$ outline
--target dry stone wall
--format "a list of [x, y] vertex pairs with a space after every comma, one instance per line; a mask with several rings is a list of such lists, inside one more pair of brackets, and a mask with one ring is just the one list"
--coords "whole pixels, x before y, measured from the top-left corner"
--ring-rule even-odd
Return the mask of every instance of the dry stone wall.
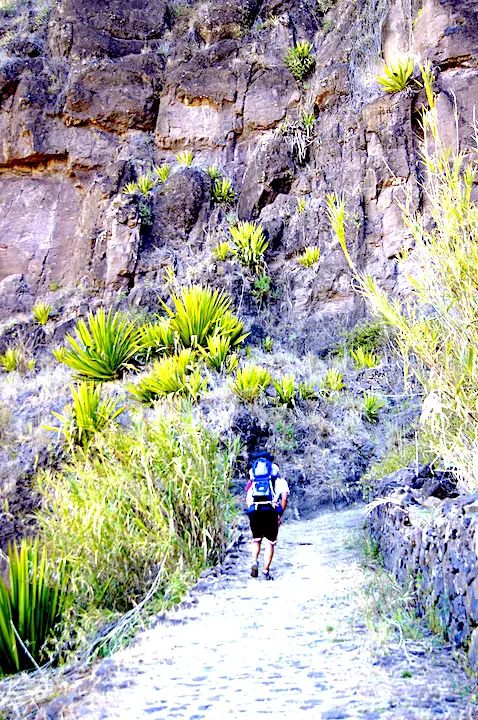
[[386, 568], [403, 586], [412, 588], [418, 609], [427, 618], [433, 630], [442, 633], [456, 647], [466, 650], [470, 667], [474, 672], [478, 672], [478, 494], [443, 498], [444, 494], [457, 495], [439, 481], [431, 479], [424, 483], [427, 472], [416, 475], [411, 471], [399, 471], [384, 480], [379, 492], [385, 497], [369, 514], [369, 525], [372, 537], [377, 544]]

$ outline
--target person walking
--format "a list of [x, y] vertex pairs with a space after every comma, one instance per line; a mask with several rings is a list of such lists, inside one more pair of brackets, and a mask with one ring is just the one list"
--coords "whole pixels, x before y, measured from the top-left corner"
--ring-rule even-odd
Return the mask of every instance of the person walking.
[[266, 581], [272, 579], [269, 570], [273, 557], [282, 515], [286, 508], [289, 494], [289, 488], [287, 482], [280, 474], [278, 466], [274, 463], [271, 455], [266, 450], [252, 454], [252, 465], [249, 472], [249, 480], [246, 490], [246, 502], [252, 535], [252, 560], [251, 577], [258, 577], [259, 557], [263, 538], [266, 542], [264, 556], [263, 577]]

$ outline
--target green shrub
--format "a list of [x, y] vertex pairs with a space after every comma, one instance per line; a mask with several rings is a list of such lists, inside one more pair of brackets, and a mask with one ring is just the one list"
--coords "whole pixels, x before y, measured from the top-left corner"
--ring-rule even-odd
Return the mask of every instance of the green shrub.
[[265, 274], [255, 278], [253, 287], [252, 294], [260, 305], [267, 296], [270, 291], [271, 287], [271, 278]]
[[304, 250], [303, 254], [298, 258], [299, 262], [305, 267], [308, 268], [313, 266], [319, 262], [320, 256], [320, 248], [315, 246], [307, 246]]
[[18, 367], [21, 360], [21, 353], [19, 349], [11, 347], [8, 347], [4, 354], [0, 355], [0, 363], [6, 372], [11, 372], [17, 370]]
[[142, 361], [149, 362], [149, 360], [162, 354], [172, 352], [175, 345], [175, 334], [171, 324], [170, 318], [159, 318], [155, 323], [147, 323], [139, 327], [139, 341], [140, 347], [139, 356]]
[[253, 402], [258, 399], [269, 385], [271, 381], [271, 376], [265, 369], [260, 366], [250, 363], [246, 363], [243, 367], [237, 370], [235, 381], [229, 385], [242, 402]]
[[384, 404], [383, 400], [382, 400], [377, 396], [372, 394], [364, 393], [364, 403], [363, 412], [364, 416], [369, 422], [374, 423], [378, 420], [379, 410]]
[[284, 58], [284, 62], [295, 79], [301, 81], [305, 79], [313, 69], [315, 63], [315, 59], [313, 51], [313, 45], [307, 41], [299, 42], [292, 48], [291, 47]]
[[231, 301], [227, 293], [198, 285], [183, 289], [181, 295], [172, 294], [174, 311], [165, 306], [170, 318], [171, 329], [178, 335], [183, 347], [207, 347], [207, 338], [218, 334], [229, 335], [232, 345], [240, 344], [248, 335], [243, 333], [244, 325], [230, 310]]
[[232, 186], [232, 181], [227, 178], [219, 178], [213, 181], [211, 190], [212, 198], [214, 202], [225, 204], [231, 204], [235, 201], [236, 194]]
[[[9, 573], [9, 586], [4, 585], [0, 577], [0, 675], [12, 673], [32, 668], [48, 659], [48, 642], [61, 619], [67, 597], [67, 582], [68, 572], [65, 560], [53, 560], [47, 556], [45, 548], [40, 552], [38, 538], [34, 540], [23, 539], [20, 545], [16, 544], [9, 547], [8, 556], [10, 564]], [[26, 647], [33, 660], [25, 653], [22, 645]]]
[[160, 166], [154, 165], [153, 169], [153, 173], [156, 175], [159, 180], [159, 182], [163, 183], [169, 178], [171, 171], [171, 164], [165, 163]]
[[352, 350], [349, 352], [352, 358], [357, 369], [361, 369], [365, 367], [370, 368], [376, 367], [379, 363], [379, 360], [375, 354], [364, 350], [363, 347], [358, 347], [356, 351]]
[[117, 379], [126, 369], [131, 369], [134, 365], [133, 361], [136, 354], [141, 349], [140, 334], [136, 325], [118, 312], [113, 313], [111, 308], [106, 315], [104, 308], [100, 308], [94, 315], [91, 311], [88, 316], [88, 327], [84, 320], [79, 320], [76, 330], [76, 339], [69, 334], [65, 337], [70, 347], [53, 351], [56, 358], [70, 367], [77, 373], [77, 377], [105, 381]]
[[327, 395], [338, 392], [344, 388], [345, 386], [343, 382], [343, 374], [335, 368], [329, 368], [326, 373], [325, 377], [322, 379], [321, 386], [323, 392]]
[[263, 348], [265, 352], [271, 353], [273, 350], [274, 345], [274, 341], [270, 336], [266, 336], [266, 337], [263, 341]]
[[137, 186], [139, 191], [143, 196], [147, 196], [151, 190], [155, 187], [156, 183], [155, 179], [147, 174], [143, 174], [138, 177]]
[[380, 76], [377, 76], [377, 81], [383, 90], [387, 92], [394, 93], [404, 90], [408, 84], [413, 72], [414, 64], [414, 60], [408, 56], [403, 58], [399, 58], [394, 62], [388, 65], [384, 63], [384, 75]]
[[295, 408], [297, 391], [296, 390], [295, 381], [292, 374], [282, 376], [279, 380], [272, 379], [273, 384], [277, 394], [277, 400], [278, 404], [283, 405], [289, 408]]
[[52, 557], [68, 557], [70, 578], [77, 611], [93, 612], [94, 608], [123, 612], [137, 605], [158, 575], [160, 580], [156, 595], [167, 595], [169, 580], [180, 570], [185, 575], [197, 574], [206, 563], [216, 563], [221, 559], [227, 542], [227, 525], [232, 513], [232, 504], [229, 492], [232, 464], [238, 446], [225, 453], [220, 452], [218, 440], [188, 414], [158, 409], [146, 423], [138, 413], [129, 432], [119, 431], [106, 436], [102, 452], [86, 458], [79, 454], [59, 472], [42, 473], [40, 485], [44, 500], [44, 509], [38, 518], [41, 535]]
[[152, 404], [159, 398], [170, 396], [188, 396], [187, 379], [187, 374], [191, 370], [194, 357], [191, 349], [184, 349], [179, 354], [164, 358], [154, 363], [152, 371], [147, 375], [142, 377], [136, 385], [130, 383], [127, 386], [128, 391], [139, 401], [146, 404]]
[[352, 352], [361, 349], [365, 352], [375, 354], [383, 345], [385, 341], [384, 324], [382, 320], [376, 320], [357, 325], [345, 334], [345, 341], [347, 346]]
[[95, 435], [109, 427], [114, 427], [116, 418], [124, 411], [123, 407], [118, 407], [119, 399], [109, 398], [103, 400], [101, 388], [92, 383], [82, 382], [76, 388], [71, 386], [72, 401], [71, 414], [66, 416], [53, 412], [54, 416], [61, 421], [62, 425], [58, 428], [52, 427], [50, 429], [63, 434], [68, 442], [73, 445], [80, 445], [85, 449]]
[[225, 241], [224, 241], [217, 244], [212, 250], [213, 254], [217, 257], [218, 260], [222, 261], [226, 260], [230, 251], [229, 244]]
[[51, 306], [39, 301], [34, 305], [32, 309], [32, 313], [34, 318], [39, 324], [44, 325], [47, 323], [51, 312]]
[[312, 383], [299, 382], [297, 388], [299, 396], [302, 400], [307, 401], [312, 400], [316, 400], [318, 397], [317, 391]]
[[246, 268], [254, 275], [265, 275], [265, 266], [264, 255], [269, 244], [264, 235], [262, 226], [252, 222], [241, 222], [231, 228], [230, 230], [233, 240], [232, 248], [235, 256], [241, 265]]
[[189, 167], [191, 166], [194, 160], [194, 156], [192, 152], [190, 151], [181, 151], [176, 157], [177, 161], [182, 165]]

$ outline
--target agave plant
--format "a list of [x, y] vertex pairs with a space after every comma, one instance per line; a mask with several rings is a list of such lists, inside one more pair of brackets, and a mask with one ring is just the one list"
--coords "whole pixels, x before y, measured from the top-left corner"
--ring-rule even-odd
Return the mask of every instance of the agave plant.
[[235, 226], [231, 227], [230, 231], [233, 239], [233, 252], [240, 264], [247, 268], [254, 275], [258, 275], [265, 274], [265, 266], [264, 255], [269, 244], [264, 235], [262, 226], [252, 222], [240, 222]]
[[303, 382], [299, 382], [297, 388], [299, 396], [302, 400], [307, 401], [312, 400], [316, 400], [318, 396], [315, 388], [312, 383]]
[[160, 182], [164, 183], [169, 177], [171, 172], [171, 165], [167, 163], [164, 163], [160, 166], [154, 164], [153, 171], [155, 175], [156, 175]]
[[207, 347], [207, 338], [217, 334], [229, 335], [232, 345], [236, 345], [243, 341], [247, 335], [243, 333], [244, 325], [230, 310], [231, 301], [227, 293], [198, 285], [194, 285], [183, 290], [181, 295], [172, 295], [174, 310], [164, 306], [170, 317], [171, 328], [176, 333], [183, 347]]
[[208, 365], [218, 372], [221, 372], [225, 365], [227, 357], [231, 347], [231, 341], [230, 336], [218, 334], [207, 338], [207, 349], [202, 349], [202, 352]]
[[148, 174], [142, 174], [137, 181], [138, 190], [143, 196], [147, 196], [149, 192], [153, 189], [156, 184], [155, 179]]
[[379, 363], [379, 360], [376, 355], [372, 352], [365, 351], [363, 347], [359, 347], [355, 350], [350, 350], [350, 354], [352, 358], [357, 369], [361, 369], [365, 367], [370, 368], [376, 367]]
[[121, 192], [124, 194], [130, 195], [134, 194], [139, 191], [138, 190], [138, 184], [134, 182], [129, 182], [123, 187]]
[[229, 385], [242, 402], [253, 402], [258, 399], [271, 382], [271, 375], [262, 367], [254, 364], [248, 363], [241, 368], [237, 370], [235, 381]]
[[187, 378], [187, 373], [191, 369], [194, 358], [193, 351], [189, 348], [183, 350], [177, 355], [166, 357], [154, 363], [152, 372], [148, 375], [141, 378], [140, 382], [136, 385], [128, 384], [126, 389], [138, 400], [147, 404], [151, 404], [158, 398], [177, 395], [188, 395]]
[[156, 322], [145, 324], [139, 327], [139, 340], [141, 347], [139, 355], [142, 361], [149, 362], [150, 359], [164, 353], [170, 353], [173, 349], [175, 345], [175, 333], [171, 326], [170, 318], [159, 318]]
[[87, 378], [102, 381], [115, 380], [127, 369], [134, 367], [134, 357], [141, 348], [141, 340], [139, 331], [134, 321], [130, 321], [118, 312], [113, 313], [111, 308], [106, 315], [104, 308], [100, 308], [95, 314], [89, 312], [87, 325], [83, 319], [79, 320], [76, 330], [76, 338], [69, 334], [65, 337], [70, 347], [54, 351], [55, 357], [72, 368], [80, 379]]
[[39, 300], [32, 308], [32, 313], [34, 318], [39, 324], [44, 325], [47, 323], [51, 312], [51, 306], [46, 304]]
[[296, 396], [296, 392], [295, 381], [293, 375], [290, 374], [282, 376], [279, 380], [272, 379], [277, 395], [277, 400], [278, 404], [291, 408], [295, 408]]
[[414, 66], [413, 58], [407, 57], [399, 58], [394, 62], [383, 66], [384, 75], [380, 76], [377, 76], [377, 81], [383, 90], [387, 92], [394, 93], [404, 90], [408, 83], [413, 72]]
[[364, 400], [363, 413], [367, 421], [373, 423], [377, 422], [380, 408], [384, 405], [384, 401], [379, 398], [378, 396], [364, 392]]
[[177, 161], [182, 165], [189, 167], [192, 165], [194, 158], [194, 154], [190, 151], [183, 151], [176, 155], [176, 157]]
[[15, 371], [18, 367], [21, 360], [21, 354], [20, 350], [16, 348], [8, 347], [4, 354], [0, 355], [0, 363], [4, 370], [8, 372]]
[[325, 376], [322, 381], [321, 386], [323, 391], [327, 396], [335, 392], [338, 392], [344, 388], [345, 386], [343, 382], [343, 374], [335, 368], [329, 368], [327, 371]]
[[284, 59], [286, 65], [293, 76], [297, 80], [303, 80], [311, 71], [314, 66], [315, 62], [312, 43], [306, 41], [298, 42], [294, 47], [290, 48]]
[[313, 266], [319, 262], [320, 256], [320, 248], [315, 246], [307, 246], [304, 250], [303, 254], [298, 258], [299, 262], [305, 267], [308, 268]]
[[218, 179], [221, 178], [221, 172], [219, 169], [216, 165], [212, 165], [207, 168], [207, 171], [206, 171], [210, 178], [213, 182]]
[[222, 261], [226, 260], [230, 251], [229, 245], [226, 240], [218, 243], [212, 250], [213, 254], [217, 257], [218, 260]]
[[230, 204], [234, 202], [236, 195], [235, 191], [233, 189], [231, 180], [227, 178], [217, 178], [213, 183], [211, 190], [212, 198], [214, 202], [225, 204]]
[[207, 378], [203, 376], [201, 369], [198, 367], [193, 370], [187, 375], [185, 387], [185, 392], [188, 398], [193, 402], [197, 402], [206, 391], [207, 390], [208, 382]]
[[71, 413], [68, 417], [55, 412], [51, 413], [61, 421], [61, 426], [46, 428], [64, 434], [67, 441], [74, 445], [80, 445], [86, 449], [95, 434], [114, 424], [117, 417], [124, 412], [124, 408], [118, 407], [119, 399], [111, 398], [103, 399], [101, 388], [89, 382], [80, 382], [77, 387], [71, 386], [72, 402]]
[[42, 663], [47, 657], [45, 646], [57, 624], [61, 619], [67, 598], [67, 567], [64, 559], [54, 564], [48, 557], [44, 548], [40, 553], [38, 537], [34, 540], [23, 539], [20, 545], [14, 544], [8, 548], [9, 568], [9, 582], [7, 586], [0, 577], [0, 675], [31, 669], [36, 664]]

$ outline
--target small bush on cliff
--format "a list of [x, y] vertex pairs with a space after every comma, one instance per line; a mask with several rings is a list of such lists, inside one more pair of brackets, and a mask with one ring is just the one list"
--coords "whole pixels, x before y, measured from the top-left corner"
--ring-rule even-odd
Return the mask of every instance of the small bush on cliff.
[[68, 566], [61, 556], [59, 560], [48, 558], [45, 548], [40, 551], [40, 543], [38, 539], [32, 540], [23, 539], [21, 543], [10, 546], [8, 553], [10, 565], [8, 586], [0, 579], [0, 675], [13, 673], [32, 668], [48, 659], [48, 643], [61, 620], [67, 599]]
[[269, 244], [265, 238], [262, 226], [253, 222], [239, 222], [236, 226], [232, 226], [230, 230], [233, 239], [232, 248], [235, 256], [241, 265], [248, 269], [254, 275], [265, 274], [265, 264], [264, 255]]
[[304, 250], [302, 254], [298, 258], [299, 263], [305, 267], [308, 268], [312, 267], [318, 263], [320, 259], [320, 248], [315, 246], [307, 246]]
[[307, 41], [298, 42], [294, 47], [290, 48], [288, 52], [284, 58], [284, 62], [295, 79], [301, 81], [305, 79], [310, 73], [314, 67], [315, 61], [312, 44]]
[[227, 241], [223, 241], [218, 243], [212, 250], [213, 254], [217, 257], [217, 259], [221, 261], [225, 261], [229, 255], [230, 249], [229, 245]]
[[181, 151], [176, 157], [177, 161], [182, 165], [188, 167], [192, 166], [192, 164], [194, 160], [194, 154], [190, 151]]
[[187, 379], [188, 373], [192, 371], [193, 367], [193, 355], [191, 349], [186, 349], [181, 351], [178, 355], [167, 357], [155, 362], [152, 371], [147, 375], [142, 377], [136, 385], [128, 384], [126, 389], [138, 400], [146, 404], [153, 404], [156, 399], [171, 396], [188, 396], [188, 388]]
[[227, 178], [218, 178], [213, 181], [211, 191], [213, 202], [224, 204], [226, 205], [231, 204], [235, 201], [236, 194], [232, 186], [232, 181]]
[[273, 379], [272, 381], [277, 394], [276, 400], [279, 405], [283, 405], [289, 408], [295, 408], [297, 392], [293, 375], [289, 374], [283, 376], [278, 380]]
[[267, 388], [271, 381], [271, 376], [263, 367], [248, 363], [241, 368], [237, 370], [235, 381], [231, 383], [231, 387], [235, 394], [244, 402], [253, 402], [259, 398]]
[[139, 342], [141, 347], [139, 355], [142, 361], [147, 362], [152, 358], [167, 353], [171, 353], [175, 345], [176, 337], [169, 318], [159, 318], [155, 323], [147, 323], [139, 327]]
[[90, 312], [88, 316], [88, 325], [83, 319], [79, 320], [76, 330], [76, 338], [69, 334], [65, 337], [69, 347], [55, 350], [54, 354], [57, 359], [72, 368], [80, 379], [85, 378], [101, 381], [115, 380], [126, 370], [134, 367], [134, 358], [141, 347], [140, 333], [135, 323], [122, 316], [119, 312], [113, 313], [111, 308], [106, 315], [105, 309], [101, 308], [95, 313]]
[[372, 423], [377, 422], [380, 408], [384, 405], [384, 401], [375, 395], [366, 393], [364, 393], [364, 398], [363, 413], [366, 420]]
[[422, 115], [423, 138], [422, 161], [425, 177], [423, 185], [431, 218], [413, 211], [408, 203], [401, 206], [404, 220], [414, 239], [414, 246], [407, 259], [413, 260], [407, 304], [402, 304], [398, 298], [389, 298], [370, 276], [359, 273], [349, 259], [359, 290], [373, 308], [395, 331], [395, 340], [403, 357], [405, 372], [412, 371], [421, 385], [426, 397], [422, 408], [421, 425], [430, 451], [435, 453], [447, 467], [453, 467], [467, 488], [477, 488], [478, 480], [476, 459], [478, 450], [478, 325], [476, 321], [478, 309], [478, 207], [472, 198], [476, 169], [467, 163], [465, 153], [447, 148], [440, 138], [431, 70], [425, 66], [422, 75], [429, 108]]
[[387, 92], [394, 93], [404, 90], [408, 84], [413, 72], [414, 62], [412, 58], [408, 57], [399, 58], [394, 62], [389, 64], [385, 64], [383, 70], [385, 75], [377, 76], [377, 81], [383, 90]]
[[0, 363], [3, 368], [6, 372], [12, 372], [16, 370], [19, 364], [21, 359], [21, 355], [20, 350], [16, 348], [8, 347], [4, 354], [0, 355]]
[[325, 376], [322, 380], [321, 384], [321, 388], [323, 392], [327, 397], [341, 390], [345, 387], [343, 380], [344, 375], [340, 371], [335, 368], [329, 368], [327, 371]]
[[364, 350], [363, 347], [359, 347], [356, 351], [352, 350], [349, 352], [352, 358], [357, 369], [361, 369], [366, 367], [371, 368], [375, 367], [379, 364], [379, 360], [375, 354]]
[[62, 415], [53, 411], [54, 416], [61, 421], [62, 425], [58, 428], [51, 427], [50, 429], [63, 434], [70, 445], [81, 445], [84, 449], [88, 446], [94, 435], [108, 427], [114, 427], [116, 418], [125, 410], [118, 406], [119, 398], [102, 398], [102, 392], [100, 387], [88, 382], [82, 382], [76, 388], [71, 386], [72, 401], [71, 412], [67, 415]]
[[153, 167], [153, 171], [156, 176], [160, 182], [164, 183], [169, 177], [171, 172], [171, 165], [167, 163], [164, 163], [160, 166], [156, 165]]
[[51, 311], [51, 306], [39, 301], [33, 306], [32, 311], [33, 316], [37, 323], [45, 326], [48, 321]]

